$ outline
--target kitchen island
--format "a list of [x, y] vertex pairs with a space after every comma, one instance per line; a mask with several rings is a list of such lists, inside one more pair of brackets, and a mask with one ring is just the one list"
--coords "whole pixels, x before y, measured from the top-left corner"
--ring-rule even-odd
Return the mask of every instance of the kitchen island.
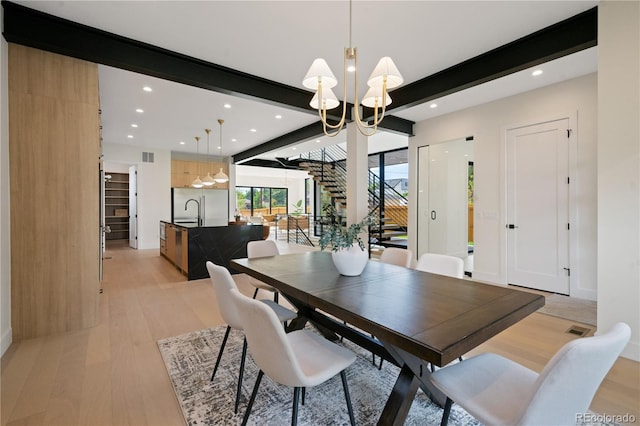
[[206, 267], [206, 261], [227, 267], [231, 273], [239, 273], [230, 267], [230, 260], [247, 257], [246, 248], [248, 241], [263, 240], [263, 225], [199, 226], [195, 223], [188, 223], [160, 221], [160, 253], [177, 267], [189, 280], [200, 279], [209, 277]]

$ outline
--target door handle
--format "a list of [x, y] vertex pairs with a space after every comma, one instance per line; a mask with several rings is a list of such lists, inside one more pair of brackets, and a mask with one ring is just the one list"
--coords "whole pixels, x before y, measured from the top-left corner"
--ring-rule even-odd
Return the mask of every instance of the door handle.
[[436, 220], [437, 214], [435, 210], [432, 210], [430, 214], [430, 216], [432, 220]]
[[507, 224], [506, 227], [508, 229], [514, 229], [519, 227], [513, 224]]

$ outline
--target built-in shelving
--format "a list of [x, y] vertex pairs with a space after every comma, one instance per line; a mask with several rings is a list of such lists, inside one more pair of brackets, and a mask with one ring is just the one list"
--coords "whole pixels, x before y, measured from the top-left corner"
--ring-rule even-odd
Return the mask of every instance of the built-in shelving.
[[105, 180], [105, 224], [111, 230], [105, 234], [107, 240], [116, 240], [129, 239], [129, 177], [128, 173], [105, 172], [112, 178]]

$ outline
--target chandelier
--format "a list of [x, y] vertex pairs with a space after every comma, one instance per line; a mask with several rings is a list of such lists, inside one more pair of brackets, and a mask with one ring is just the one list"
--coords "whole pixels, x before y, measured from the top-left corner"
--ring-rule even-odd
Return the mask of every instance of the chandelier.
[[360, 118], [360, 109], [358, 104], [357, 49], [352, 46], [352, 1], [349, 0], [349, 47], [344, 50], [344, 82], [343, 107], [341, 119], [337, 124], [333, 125], [327, 122], [327, 110], [336, 108], [340, 103], [331, 88], [337, 85], [337, 79], [324, 59], [318, 58], [314, 60], [303, 80], [303, 86], [316, 91], [310, 103], [311, 107], [318, 110], [319, 116], [323, 124], [323, 132], [330, 137], [335, 137], [342, 129], [345, 122], [347, 103], [347, 72], [351, 70], [354, 74], [354, 99], [355, 121], [360, 132], [366, 136], [372, 136], [377, 131], [377, 127], [383, 120], [386, 108], [392, 101], [386, 90], [396, 88], [403, 83], [403, 79], [399, 71], [390, 57], [381, 58], [367, 81], [369, 88], [364, 97], [361, 104], [374, 110], [373, 120], [370, 124]]

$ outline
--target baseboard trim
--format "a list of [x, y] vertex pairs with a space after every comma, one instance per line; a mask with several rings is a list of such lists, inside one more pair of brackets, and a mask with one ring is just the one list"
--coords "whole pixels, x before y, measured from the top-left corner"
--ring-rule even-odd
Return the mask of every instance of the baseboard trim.
[[12, 342], [12, 329], [10, 326], [9, 329], [4, 332], [0, 338], [0, 356], [2, 356], [10, 346]]

